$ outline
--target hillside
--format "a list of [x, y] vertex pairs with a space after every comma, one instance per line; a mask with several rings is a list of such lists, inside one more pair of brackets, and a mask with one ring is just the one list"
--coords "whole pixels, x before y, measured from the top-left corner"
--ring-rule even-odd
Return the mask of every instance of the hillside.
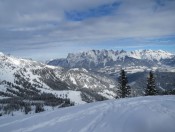
[[140, 97], [124, 99], [116, 100], [111, 100], [94, 103], [77, 106], [50, 111], [45, 112], [33, 115], [23, 115], [16, 117], [9, 116], [5, 116], [0, 118], [0, 128], [1, 132], [49, 132], [47, 131], [55, 132], [59, 132], [57, 131], [64, 132], [175, 132], [175, 96], [155, 96], [153, 97]]
[[69, 106], [73, 104], [78, 105], [76, 104], [81, 104], [108, 99], [112, 99], [116, 97], [116, 81], [106, 76], [95, 73], [89, 72], [88, 70], [81, 68], [65, 69], [61, 67], [50, 66], [42, 63], [31, 60], [19, 58], [7, 55], [0, 53], [0, 105], [1, 103], [0, 110], [0, 114], [9, 114], [13, 111], [25, 111], [27, 108], [30, 111], [34, 111], [35, 106], [39, 104], [46, 106], [50, 106], [53, 107], [58, 106], [62, 107]]

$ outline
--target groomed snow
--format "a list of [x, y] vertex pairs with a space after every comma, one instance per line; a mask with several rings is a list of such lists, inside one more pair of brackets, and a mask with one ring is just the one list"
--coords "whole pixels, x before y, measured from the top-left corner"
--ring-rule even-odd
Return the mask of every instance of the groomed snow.
[[3, 132], [175, 132], [175, 96], [159, 96], [155, 97], [141, 97], [126, 99], [115, 100], [111, 100], [100, 102], [88, 104], [55, 110], [32, 115], [10, 116], [6, 116], [0, 117], [0, 131]]

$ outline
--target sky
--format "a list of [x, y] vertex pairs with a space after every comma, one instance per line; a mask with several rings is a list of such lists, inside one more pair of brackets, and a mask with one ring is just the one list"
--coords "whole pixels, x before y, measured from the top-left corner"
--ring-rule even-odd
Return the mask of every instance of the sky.
[[175, 0], [27, 0], [0, 0], [0, 52], [24, 58], [31, 58], [35, 60], [47, 60], [57, 58], [65, 58], [68, 53], [73, 53], [95, 49], [129, 50], [148, 49], [158, 50], [160, 49], [175, 53]]

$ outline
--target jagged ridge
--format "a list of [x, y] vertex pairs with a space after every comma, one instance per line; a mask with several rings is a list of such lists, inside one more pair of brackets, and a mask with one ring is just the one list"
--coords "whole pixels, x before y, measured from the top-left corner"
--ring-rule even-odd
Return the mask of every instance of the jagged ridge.
[[139, 66], [146, 66], [148, 67], [160, 65], [160, 62], [165, 59], [171, 59], [174, 55], [168, 52], [161, 50], [156, 51], [150, 50], [144, 50], [128, 51], [120, 50], [122, 51], [106, 50], [90, 50], [90, 51], [73, 54], [74, 53], [69, 53], [66, 59], [56, 59], [48, 62], [49, 65], [59, 66], [71, 68], [74, 67], [83, 67], [89, 69], [104, 68], [102, 67], [109, 66], [113, 66], [117, 64], [119, 65], [126, 66], [130, 65]]

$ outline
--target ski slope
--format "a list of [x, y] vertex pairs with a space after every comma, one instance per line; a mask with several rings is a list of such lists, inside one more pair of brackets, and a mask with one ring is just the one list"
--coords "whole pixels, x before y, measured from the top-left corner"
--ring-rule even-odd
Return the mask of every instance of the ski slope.
[[3, 132], [175, 132], [175, 96], [158, 96], [154, 97], [140, 97], [125, 99], [115, 100], [111, 100], [100, 102], [65, 108], [60, 109], [56, 109], [52, 111], [47, 111], [42, 113], [30, 115], [13, 116], [6, 116], [0, 117], [0, 131]]

